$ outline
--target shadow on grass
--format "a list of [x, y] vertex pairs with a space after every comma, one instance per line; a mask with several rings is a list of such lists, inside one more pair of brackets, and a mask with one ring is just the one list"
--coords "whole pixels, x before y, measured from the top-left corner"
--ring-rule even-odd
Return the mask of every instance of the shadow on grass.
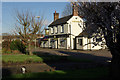
[[5, 68], [3, 68], [2, 71], [2, 76], [5, 77], [6, 76], [10, 76], [12, 74], [10, 70]]
[[[59, 78], [73, 78], [77, 79], [78, 78], [82, 80], [87, 80], [97, 78], [97, 79], [98, 80], [98, 78], [102, 78], [108, 75], [108, 71], [105, 67], [109, 68], [108, 67], [108, 64], [106, 67], [106, 60], [110, 60], [110, 58], [106, 57], [96, 56], [91, 54], [83, 53], [74, 52], [60, 51], [59, 52], [63, 54], [67, 54], [70, 56], [65, 56], [51, 55], [51, 54], [47, 52], [37, 51], [38, 52], [33, 52], [33, 54], [38, 56], [41, 57], [46, 64], [56, 70], [59, 70], [63, 72], [56, 71], [52, 71], [52, 73], [49, 69], [48, 71], [50, 72], [34, 73], [29, 73], [22, 75], [24, 74], [19, 74], [14, 76], [14, 75], [8, 78], [24, 78], [22, 79], [27, 78], [52, 78], [50, 79]], [[102, 67], [96, 70], [93, 70], [99, 67]], [[103, 78], [102, 80], [104, 80]]]
[[109, 57], [100, 56], [96, 56], [91, 53], [87, 54], [89, 53], [84, 53], [76, 52], [62, 51], [59, 50], [58, 52], [65, 54], [67, 54], [73, 57], [84, 58], [82, 59], [87, 59], [97, 62], [107, 63], [105, 62], [112, 59]]
[[106, 68], [96, 68], [94, 69], [89, 69], [83, 70], [85, 69], [77, 70], [72, 70], [74, 71], [68, 70], [66, 70], [62, 71], [64, 70], [60, 70], [49, 72], [35, 73], [20, 74], [10, 76], [12, 77], [6, 77], [2, 79], [7, 79], [12, 78], [17, 79], [18, 78], [22, 80], [23, 79], [30, 78], [31, 79], [35, 78], [34, 79], [40, 78], [38, 79], [49, 79], [47, 78], [52, 79], [59, 79], [57, 78], [62, 79], [76, 79], [74, 80], [78, 79], [85, 80], [91, 80], [89, 79], [96, 80], [100, 80], [98, 79], [103, 80], [107, 79], [108, 73], [108, 69]]
[[97, 56], [90, 54], [84, 53], [74, 52], [60, 51], [59, 52], [63, 54], [67, 54], [70, 56], [65, 56], [51, 55], [50, 53], [44, 52], [33, 52], [34, 54], [42, 58], [45, 63], [50, 66], [56, 69], [57, 70], [67, 70], [82, 69], [91, 68], [100, 67], [107, 66], [109, 65], [107, 61], [108, 60], [112, 59], [108, 57]]

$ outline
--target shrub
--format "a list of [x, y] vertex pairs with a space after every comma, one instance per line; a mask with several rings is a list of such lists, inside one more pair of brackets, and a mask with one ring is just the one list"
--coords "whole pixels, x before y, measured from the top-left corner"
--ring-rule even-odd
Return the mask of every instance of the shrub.
[[26, 48], [24, 44], [19, 40], [14, 40], [16, 41], [12, 41], [10, 44], [10, 49], [13, 50], [18, 50], [23, 53], [27, 52], [26, 51]]
[[8, 40], [2, 42], [2, 48], [4, 48], [9, 49], [10, 47], [10, 41], [6, 41]]
[[11, 54], [11, 50], [6, 48], [2, 48], [2, 54], [6, 53], [4, 54], [8, 53], [6, 54]]
[[2, 48], [2, 53], [6, 53], [7, 52], [7, 48]]
[[5, 40], [7, 41], [3, 41], [2, 44], [2, 53], [7, 53], [7, 51], [10, 51], [10, 42], [12, 41], [7, 40], [9, 41]]
[[12, 53], [16, 54], [21, 53], [19, 50], [13, 50]]
[[11, 54], [11, 51], [7, 50], [9, 51], [6, 51], [7, 54]]

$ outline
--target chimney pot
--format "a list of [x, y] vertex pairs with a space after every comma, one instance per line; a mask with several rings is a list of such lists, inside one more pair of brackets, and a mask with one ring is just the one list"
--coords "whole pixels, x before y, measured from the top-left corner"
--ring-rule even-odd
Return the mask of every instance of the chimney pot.
[[54, 21], [58, 19], [59, 19], [59, 13], [55, 13], [57, 12], [55, 10], [54, 17]]

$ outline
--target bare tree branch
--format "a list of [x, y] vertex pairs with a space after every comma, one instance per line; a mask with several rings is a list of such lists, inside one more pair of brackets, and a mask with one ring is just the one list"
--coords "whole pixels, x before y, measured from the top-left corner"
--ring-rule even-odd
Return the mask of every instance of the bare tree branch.
[[[27, 45], [29, 45], [29, 51], [32, 50], [30, 48], [30, 44], [33, 40], [37, 38], [37, 36], [38, 32], [42, 33], [43, 29], [42, 31], [42, 27], [44, 30], [44, 24], [42, 23], [46, 20], [44, 20], [44, 16], [42, 14], [39, 19], [39, 16], [37, 20], [36, 18], [37, 17], [30, 12], [28, 11], [21, 11], [23, 12], [16, 11], [16, 20], [17, 22], [14, 33], [20, 35], [21, 36], [21, 40]], [[28, 53], [32, 54], [31, 53], [31, 52]]]

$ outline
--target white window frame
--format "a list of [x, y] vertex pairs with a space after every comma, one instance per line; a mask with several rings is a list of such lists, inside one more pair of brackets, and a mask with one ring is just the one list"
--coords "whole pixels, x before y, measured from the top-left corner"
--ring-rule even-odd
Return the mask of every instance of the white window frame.
[[78, 39], [78, 42], [79, 46], [83, 46], [83, 39]]
[[71, 33], [71, 24], [69, 24], [68, 27], [68, 33]]
[[58, 26], [55, 26], [55, 32], [57, 35], [58, 31]]
[[60, 45], [61, 47], [65, 47], [65, 40], [64, 39], [60, 39]]
[[52, 26], [51, 28], [51, 34], [55, 33], [54, 32], [54, 28]]
[[64, 25], [61, 25], [61, 33], [64, 33]]

